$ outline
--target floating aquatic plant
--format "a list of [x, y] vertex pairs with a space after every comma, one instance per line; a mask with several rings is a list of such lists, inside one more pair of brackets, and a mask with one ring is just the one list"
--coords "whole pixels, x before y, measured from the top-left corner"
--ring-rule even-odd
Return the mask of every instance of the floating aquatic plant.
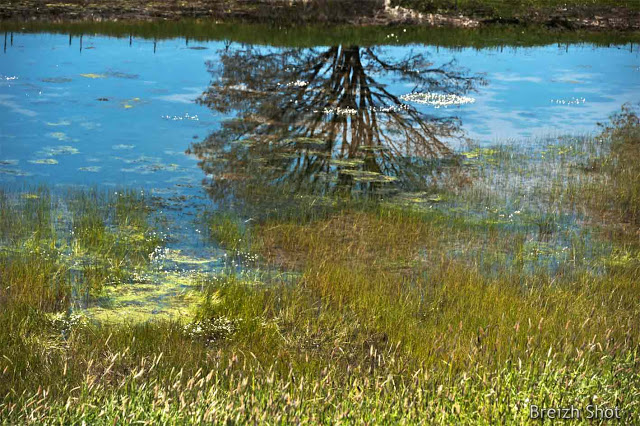
[[102, 74], [92, 73], [85, 73], [79, 75], [86, 78], [95, 79], [106, 78], [106, 75]]
[[146, 164], [135, 167], [129, 168], [122, 168], [121, 171], [131, 173], [136, 173], [145, 174], [157, 172], [162, 171], [176, 171], [179, 169], [179, 165], [174, 163], [169, 164], [159, 163], [153, 163], [151, 164]]
[[38, 154], [46, 156], [69, 155], [79, 154], [77, 153], [81, 152], [76, 148], [72, 146], [64, 145], [62, 146], [46, 147], [39, 151]]
[[54, 165], [58, 164], [58, 161], [55, 159], [47, 158], [45, 159], [41, 159], [29, 160], [29, 163], [43, 165]]
[[19, 177], [24, 177], [31, 176], [31, 173], [21, 170], [17, 169], [0, 167], [0, 174]]
[[61, 132], [51, 132], [47, 134], [47, 136], [58, 140], [61, 141], [65, 141], [69, 140], [69, 138], [65, 133]]
[[138, 79], [140, 75], [136, 74], [133, 74], [124, 72], [116, 71], [108, 71], [103, 74], [103, 75], [109, 77], [119, 78], [126, 79]]

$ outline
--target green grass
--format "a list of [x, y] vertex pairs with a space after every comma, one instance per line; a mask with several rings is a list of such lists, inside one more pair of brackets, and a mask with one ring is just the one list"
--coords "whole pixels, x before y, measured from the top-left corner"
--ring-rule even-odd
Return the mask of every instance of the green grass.
[[[154, 243], [133, 245], [130, 228], [149, 237], [154, 211], [133, 191], [121, 197], [90, 192], [59, 198], [42, 189], [22, 194], [2, 192], [0, 275], [0, 420], [4, 423], [100, 424], [129, 422], [178, 424], [201, 423], [281, 423], [529, 424], [529, 406], [618, 407], [625, 423], [635, 424], [640, 416], [639, 295], [640, 245], [637, 240], [637, 174], [638, 120], [632, 109], [625, 107], [597, 137], [572, 137], [543, 141], [532, 148], [500, 147], [473, 149], [460, 156], [472, 184], [459, 188], [446, 184], [426, 194], [402, 194], [393, 201], [301, 199], [281, 216], [271, 211], [246, 223], [243, 212], [208, 214], [211, 240], [232, 250], [249, 250], [260, 255], [267, 270], [252, 277], [230, 271], [200, 277], [190, 316], [175, 320], [96, 322], [69, 307], [75, 295], [66, 246], [77, 247], [80, 257], [96, 254], [125, 262], [124, 270], [144, 267], [144, 256]], [[71, 222], [57, 216], [61, 202], [73, 213]], [[298, 272], [293, 279], [276, 271]]]
[[24, 417], [8, 414], [7, 421], [46, 420], [56, 423], [85, 422], [95, 424], [140, 422], [144, 424], [253, 423], [275, 424], [292, 423], [316, 424], [389, 423], [434, 423], [491, 424], [497, 422], [528, 423], [528, 406], [535, 400], [551, 405], [574, 403], [582, 407], [595, 402], [605, 406], [622, 405], [632, 408], [637, 402], [637, 393], [618, 394], [615, 388], [637, 389], [637, 379], [633, 379], [636, 362], [632, 357], [618, 361], [614, 370], [600, 371], [601, 375], [594, 375], [592, 370], [577, 363], [570, 372], [556, 365], [550, 355], [541, 366], [529, 362], [506, 366], [493, 374], [475, 367], [464, 378], [439, 380], [421, 371], [408, 380], [390, 376], [372, 376], [354, 368], [349, 375], [329, 365], [318, 377], [293, 371], [278, 372], [276, 368], [262, 366], [249, 354], [228, 354], [222, 363], [207, 365], [211, 369], [187, 373], [183, 370], [167, 370], [166, 355], [132, 363], [133, 356], [122, 352], [112, 354], [100, 368], [94, 366], [83, 378], [79, 389], [72, 389], [61, 399], [67, 403], [51, 404], [56, 397], [43, 389], [31, 396], [22, 398], [21, 405], [28, 405]]

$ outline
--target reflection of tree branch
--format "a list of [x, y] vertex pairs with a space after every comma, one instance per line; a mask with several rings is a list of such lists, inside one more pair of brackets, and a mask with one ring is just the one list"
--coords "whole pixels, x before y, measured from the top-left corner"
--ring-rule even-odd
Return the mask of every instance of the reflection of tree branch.
[[444, 87], [437, 79], [426, 77], [434, 74], [446, 77], [449, 82], [457, 83], [452, 87], [452, 91], [467, 91], [471, 89], [474, 83], [478, 81], [478, 77], [469, 77], [457, 72], [449, 71], [448, 68], [455, 65], [455, 61], [451, 61], [438, 68], [426, 68], [433, 64], [427, 61], [422, 55], [415, 55], [408, 59], [392, 64], [384, 60], [373, 52], [371, 48], [367, 48], [366, 53], [386, 71], [401, 73], [407, 79], [421, 85], [420, 89], [417, 86], [414, 90], [419, 90], [439, 88]]
[[[413, 82], [416, 90], [444, 89], [448, 92], [467, 93], [480, 80], [453, 69], [453, 61], [437, 69], [421, 55], [412, 55], [399, 61], [383, 59], [374, 48], [334, 46], [323, 50], [292, 49], [264, 52], [265, 48], [251, 47], [222, 55], [223, 68], [220, 75], [201, 96], [199, 102], [224, 113], [236, 110], [237, 118], [223, 122], [222, 128], [191, 148], [201, 160], [201, 166], [217, 180], [214, 184], [221, 191], [224, 184], [219, 177], [234, 176], [228, 182], [246, 185], [253, 180], [262, 183], [293, 185], [297, 191], [308, 185], [323, 190], [346, 185], [363, 190], [377, 188], [389, 178], [417, 180], [417, 173], [406, 167], [407, 162], [423, 162], [452, 153], [444, 141], [460, 137], [459, 122], [455, 118], [429, 116], [402, 101], [372, 76], [382, 74]], [[214, 77], [216, 64], [207, 63]]]

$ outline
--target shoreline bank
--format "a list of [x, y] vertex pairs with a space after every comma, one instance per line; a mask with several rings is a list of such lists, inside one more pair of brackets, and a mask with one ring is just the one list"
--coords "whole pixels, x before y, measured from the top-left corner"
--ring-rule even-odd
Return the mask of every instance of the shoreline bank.
[[0, 23], [60, 23], [144, 21], [158, 22], [170, 20], [194, 19], [209, 20], [219, 23], [229, 23], [234, 22], [291, 25], [321, 24], [326, 25], [384, 26], [411, 25], [432, 27], [479, 28], [511, 26], [522, 27], [540, 27], [562, 32], [580, 30], [595, 31], [640, 31], [640, 9], [606, 6], [533, 8], [502, 17], [495, 11], [445, 9], [424, 13], [376, 0], [357, 2], [341, 0], [319, 0], [308, 2], [272, 1], [265, 0], [224, 2], [219, 0], [202, 0], [186, 2], [177, 2], [169, 0], [134, 2], [130, 0], [109, 0], [96, 3], [79, 0], [20, 0], [0, 4]]

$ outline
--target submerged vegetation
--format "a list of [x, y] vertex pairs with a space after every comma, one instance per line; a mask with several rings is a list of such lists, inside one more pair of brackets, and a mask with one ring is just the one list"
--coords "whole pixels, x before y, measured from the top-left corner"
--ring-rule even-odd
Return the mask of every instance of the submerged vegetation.
[[640, 262], [638, 174], [639, 121], [632, 107], [626, 107], [595, 137], [570, 137], [541, 141], [530, 148], [509, 146], [474, 148], [455, 155], [466, 185], [437, 181], [421, 192], [399, 192], [384, 198], [361, 197], [343, 192], [309, 193], [294, 200], [286, 186], [269, 193], [282, 208], [255, 216], [256, 210], [216, 211], [197, 219], [207, 225], [206, 239], [226, 248], [233, 256], [260, 259], [252, 276], [233, 269], [189, 276], [190, 294], [173, 294], [190, 307], [176, 316], [140, 321], [101, 321], [84, 310], [108, 291], [142, 286], [138, 278], [167, 240], [158, 234], [163, 218], [139, 192], [77, 191], [60, 195], [45, 188], [24, 191], [4, 190], [0, 195], [0, 419], [6, 423], [148, 423], [355, 423], [528, 423], [530, 403], [546, 407], [595, 405], [619, 409], [624, 423], [634, 423], [640, 415], [639, 290]]
[[100, 295], [105, 285], [116, 285], [126, 280], [149, 260], [149, 256], [161, 242], [162, 238], [155, 232], [149, 221], [150, 210], [145, 204], [142, 196], [129, 190], [111, 193], [94, 190], [86, 192], [74, 191], [62, 198], [54, 197], [46, 187], [27, 191], [3, 190], [0, 194], [0, 271], [2, 276], [3, 288], [0, 297], [10, 304], [29, 306], [46, 311], [64, 310], [74, 305], [85, 304]]

